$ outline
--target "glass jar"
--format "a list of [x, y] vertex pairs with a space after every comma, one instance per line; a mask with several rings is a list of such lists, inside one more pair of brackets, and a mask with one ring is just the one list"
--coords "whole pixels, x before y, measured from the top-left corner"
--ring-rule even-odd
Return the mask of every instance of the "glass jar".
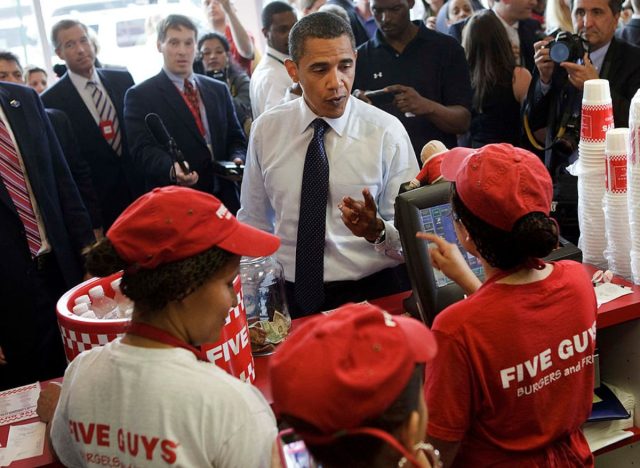
[[240, 273], [243, 295], [243, 300], [249, 326], [251, 344], [254, 355], [271, 354], [275, 349], [275, 345], [281, 342], [288, 334], [291, 324], [291, 319], [286, 302], [283, 266], [272, 256], [264, 257], [242, 257], [240, 264]]

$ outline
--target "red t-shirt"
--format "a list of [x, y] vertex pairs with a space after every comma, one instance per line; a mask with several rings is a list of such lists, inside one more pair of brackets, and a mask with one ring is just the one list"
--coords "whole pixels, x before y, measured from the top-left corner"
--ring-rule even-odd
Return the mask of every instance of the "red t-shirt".
[[462, 441], [454, 466], [515, 466], [522, 467], [545, 466], [589, 466], [593, 464], [591, 452], [580, 430], [591, 411], [593, 388], [593, 354], [595, 346], [596, 300], [591, 281], [580, 264], [569, 261], [555, 262], [553, 272], [544, 280], [524, 285], [501, 284], [490, 281], [469, 297], [449, 307], [436, 317], [432, 329], [437, 339], [439, 349], [437, 357], [427, 368], [425, 390], [429, 414], [428, 435], [447, 441]]
[[[228, 24], [225, 28], [225, 36], [229, 44], [230, 48], [230, 54], [233, 58], [237, 65], [243, 70], [251, 77], [251, 68], [252, 60], [245, 58], [241, 56], [237, 48], [233, 39], [231, 31]], [[247, 33], [253, 45], [255, 51], [255, 42], [253, 37], [248, 31]]]

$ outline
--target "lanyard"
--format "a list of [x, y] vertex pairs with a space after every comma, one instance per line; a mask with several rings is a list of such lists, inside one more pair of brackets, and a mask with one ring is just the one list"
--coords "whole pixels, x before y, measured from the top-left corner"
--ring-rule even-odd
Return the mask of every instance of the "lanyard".
[[283, 65], [284, 65], [284, 61], [276, 57], [272, 54], [271, 53], [267, 53], [266, 55], [271, 58], [275, 60]]
[[202, 350], [187, 343], [177, 338], [165, 331], [149, 324], [137, 322], [131, 322], [130, 326], [127, 330], [127, 333], [156, 341], [168, 345], [185, 349], [193, 353], [199, 361], [207, 361]]

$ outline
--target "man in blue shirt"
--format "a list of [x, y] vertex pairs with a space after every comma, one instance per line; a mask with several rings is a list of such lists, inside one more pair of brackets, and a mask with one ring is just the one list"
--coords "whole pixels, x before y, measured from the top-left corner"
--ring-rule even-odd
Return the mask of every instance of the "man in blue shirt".
[[[415, 0], [371, 0], [371, 6], [378, 28], [375, 37], [359, 47], [354, 86], [356, 96], [399, 118], [410, 136], [415, 153], [419, 155], [424, 144], [433, 139], [441, 140], [448, 148], [456, 146], [456, 134], [465, 133], [469, 127], [472, 93], [467, 63], [462, 48], [454, 39], [426, 28], [421, 21], [411, 22], [409, 12]], [[385, 93], [367, 99], [365, 91], [385, 89]]]

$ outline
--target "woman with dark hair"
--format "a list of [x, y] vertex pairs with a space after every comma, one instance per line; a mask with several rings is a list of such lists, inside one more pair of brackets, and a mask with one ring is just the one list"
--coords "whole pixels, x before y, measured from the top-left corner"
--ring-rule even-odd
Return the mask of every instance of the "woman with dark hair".
[[425, 365], [431, 362], [437, 352], [434, 337], [423, 324], [412, 318], [391, 315], [372, 304], [345, 304], [328, 315], [318, 315], [306, 322], [281, 345], [271, 362], [270, 376], [274, 407], [284, 421], [301, 437], [316, 461], [324, 467], [374, 468], [396, 466], [440, 468], [437, 453], [424, 440], [427, 418], [423, 388]]
[[198, 41], [198, 53], [204, 69], [204, 74], [227, 84], [231, 94], [238, 119], [246, 134], [248, 135], [252, 120], [250, 96], [250, 78], [233, 60], [230, 54], [230, 47], [226, 37], [213, 31], [202, 36]]
[[471, 17], [463, 30], [462, 42], [469, 67], [471, 82], [474, 93], [472, 107], [472, 118], [470, 128], [470, 146], [476, 148], [491, 143], [509, 143], [518, 146], [521, 132], [520, 105], [524, 101], [532, 76], [525, 68], [516, 66], [515, 56], [505, 29], [495, 13], [489, 10], [483, 10]]
[[61, 392], [57, 385], [44, 388], [38, 403], [38, 413], [42, 421], [50, 423], [51, 444], [64, 466], [85, 466], [95, 464], [115, 466], [214, 466], [218, 467], [269, 466], [276, 433], [275, 419], [267, 403], [257, 389], [236, 379], [205, 359], [199, 345], [217, 341], [229, 312], [238, 302], [232, 283], [238, 272], [240, 255], [259, 256], [272, 254], [280, 244], [278, 238], [238, 222], [218, 199], [206, 193], [171, 185], [145, 194], [126, 209], [88, 254], [87, 269], [93, 274], [104, 277], [123, 269], [121, 289], [135, 304], [130, 327], [122, 338], [79, 355], [67, 368]]
[[457, 246], [431, 234], [417, 235], [435, 244], [430, 252], [432, 264], [461, 286], [468, 295], [466, 299], [452, 305], [436, 316], [432, 328], [439, 347], [438, 357], [427, 369], [426, 394], [429, 411], [428, 438], [440, 451], [446, 466], [580, 467], [593, 465], [593, 457], [580, 428], [590, 414], [593, 388], [593, 355], [595, 347], [596, 301], [591, 281], [580, 264], [571, 261], [547, 262], [543, 260], [559, 243], [558, 225], [549, 215], [552, 196], [552, 183], [547, 170], [536, 155], [507, 144], [492, 144], [479, 149], [457, 148], [444, 153], [441, 169], [444, 178], [453, 182], [451, 200], [453, 220], [459, 243], [483, 264], [486, 279], [482, 284], [465, 262]]

